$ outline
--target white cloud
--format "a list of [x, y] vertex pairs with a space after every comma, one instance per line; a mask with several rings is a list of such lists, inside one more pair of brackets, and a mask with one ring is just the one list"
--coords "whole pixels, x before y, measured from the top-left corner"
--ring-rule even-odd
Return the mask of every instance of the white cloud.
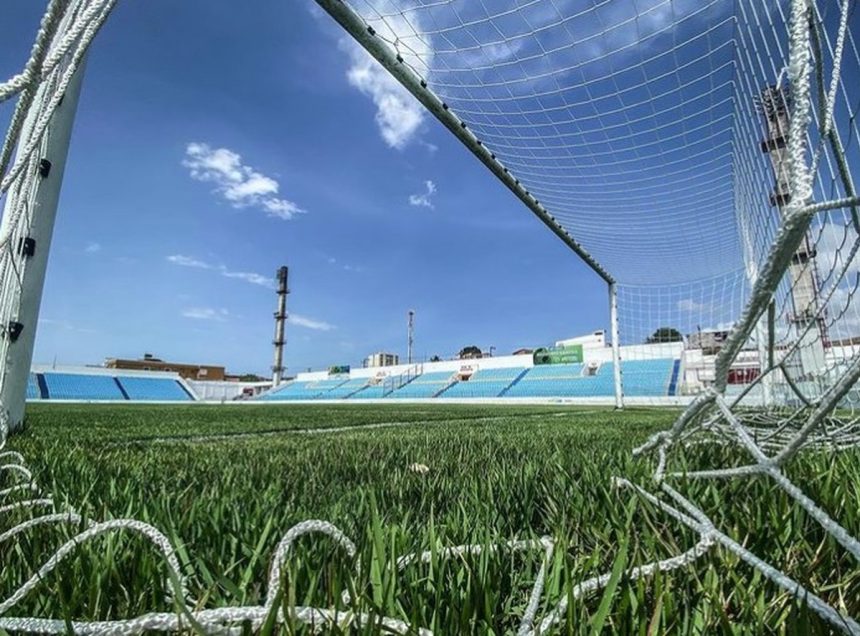
[[318, 320], [292, 313], [288, 317], [287, 322], [293, 325], [319, 331], [329, 331], [335, 329], [335, 326], [323, 321]]
[[435, 183], [430, 180], [424, 182], [426, 192], [421, 194], [413, 194], [409, 196], [409, 204], [413, 206], [423, 207], [427, 207], [434, 210], [434, 206], [431, 200], [431, 198], [435, 193], [437, 189]]
[[85, 253], [92, 254], [101, 251], [102, 247], [99, 243], [95, 242], [91, 242], [86, 245], [84, 251]]
[[434, 154], [438, 150], [438, 146], [432, 143], [421, 140], [419, 140], [419, 143], [424, 147], [425, 147], [430, 154]]
[[383, 139], [388, 146], [400, 150], [408, 144], [417, 133], [424, 119], [424, 108], [393, 77], [366, 52], [357, 45], [350, 42], [345, 45], [350, 55], [352, 63], [347, 72], [347, 79], [351, 85], [373, 100], [377, 110], [375, 120]]
[[[348, 83], [373, 100], [376, 107], [375, 120], [383, 139], [388, 146], [400, 150], [406, 147], [418, 134], [425, 117], [425, 108], [366, 51], [351, 39], [340, 40], [340, 48], [349, 55], [351, 62], [347, 74]], [[406, 64], [420, 71], [428, 72], [434, 54], [428, 37], [425, 33], [420, 38], [417, 33], [423, 31], [414, 13], [408, 19], [402, 16], [389, 16], [384, 20], [374, 21], [373, 26], [381, 42], [395, 43], [392, 49], [396, 48], [395, 54], [399, 54]]]
[[80, 327], [66, 320], [59, 320], [47, 318], [38, 318], [38, 325], [65, 331], [69, 331], [86, 334], [94, 334], [98, 332], [95, 329]]
[[273, 278], [258, 273], [252, 272], [235, 271], [231, 270], [224, 265], [214, 265], [186, 255], [173, 255], [166, 257], [167, 261], [176, 265], [186, 267], [216, 271], [226, 278], [237, 279], [248, 283], [273, 289], [275, 285]]
[[274, 288], [274, 283], [272, 278], [253, 272], [245, 272], [231, 271], [220, 265], [219, 270], [222, 276], [229, 278], [238, 279], [251, 284], [258, 285], [270, 288]]
[[169, 255], [166, 260], [174, 264], [187, 267], [207, 269], [211, 269], [212, 266], [204, 262], [188, 256], [182, 255]]
[[200, 320], [207, 320], [223, 322], [227, 320], [229, 313], [227, 310], [222, 308], [218, 309], [207, 307], [193, 307], [182, 310], [181, 315], [186, 318]]
[[226, 148], [211, 148], [208, 144], [194, 142], [187, 144], [185, 157], [181, 164], [190, 170], [191, 177], [197, 180], [215, 184], [215, 190], [234, 208], [257, 207], [272, 216], [286, 220], [306, 211], [293, 202], [279, 197], [280, 184], [274, 179], [258, 172], [242, 162], [242, 157], [237, 153]]

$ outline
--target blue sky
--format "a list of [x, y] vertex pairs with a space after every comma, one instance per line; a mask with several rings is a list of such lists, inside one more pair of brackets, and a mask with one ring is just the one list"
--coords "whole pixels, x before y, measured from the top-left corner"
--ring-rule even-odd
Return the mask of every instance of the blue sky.
[[[36, 346], [35, 362], [98, 363], [108, 356], [139, 356], [147, 351], [174, 360], [226, 364], [231, 371], [269, 373], [275, 299], [270, 280], [279, 265], [288, 264], [291, 276], [286, 361], [290, 372], [339, 364], [356, 364], [377, 349], [404, 353], [407, 309], [417, 311], [416, 354], [450, 356], [464, 345], [495, 346], [497, 354], [607, 327], [606, 286], [479, 164], [448, 132], [409, 101], [398, 102], [376, 71], [353, 53], [339, 28], [308, 1], [255, 1], [253, 11], [238, 10], [234, 1], [121, 1], [91, 50], [54, 237]], [[41, 3], [12, 0], [0, 25], [0, 76], [7, 77], [22, 66], [37, 24]]]

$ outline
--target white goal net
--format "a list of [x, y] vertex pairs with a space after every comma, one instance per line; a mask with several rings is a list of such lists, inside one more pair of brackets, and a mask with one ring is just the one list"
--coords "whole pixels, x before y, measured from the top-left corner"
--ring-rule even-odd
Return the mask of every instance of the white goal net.
[[[628, 571], [633, 578], [688, 565], [718, 546], [806, 604], [833, 628], [860, 635], [860, 623], [829, 598], [789, 577], [779, 563], [766, 563], [720, 527], [695, 499], [697, 481], [767, 479], [855, 562], [860, 559], [859, 540], [789, 478], [788, 466], [803, 452], [835, 452], [857, 446], [860, 366], [860, 202], [855, 185], [860, 164], [860, 10], [854, 0], [316, 0], [319, 5], [476, 155], [509, 189], [617, 291], [620, 341], [639, 345], [662, 331], [680, 336], [687, 392], [696, 395], [671, 429], [653, 437], [635, 453], [653, 464], [653, 480], [641, 485], [620, 477], [615, 481], [694, 531], [699, 538], [685, 553]], [[32, 239], [45, 179], [50, 178], [49, 129], [89, 44], [113, 7], [112, 0], [52, 0], [23, 72], [0, 85], [0, 105], [14, 103], [0, 157], [0, 194], [4, 208], [0, 241], [0, 387], [8, 387], [17, 358], [13, 345], [33, 328], [19, 314], [27, 303], [25, 278], [34, 261]], [[258, 627], [273, 609], [267, 606], [191, 612], [134, 618], [99, 625], [75, 624], [82, 631], [115, 630], [119, 633], [201, 626], [208, 631], [246, 619]], [[537, 617], [543, 578], [536, 581], [519, 633], [544, 633], [558, 623], [569, 599], [606, 585], [608, 576], [582, 582], [557, 608]], [[78, 541], [119, 529], [143, 533], [165, 554], [175, 576], [169, 584], [177, 600], [185, 597], [169, 542], [155, 528], [129, 521], [94, 524]], [[30, 580], [0, 604], [0, 628], [63, 632], [64, 621], [8, 618], [6, 614], [35, 585]], [[349, 552], [355, 548], [335, 527], [313, 521], [286, 534], [275, 558], [274, 577], [297, 535], [311, 531], [327, 533]], [[0, 452], [0, 469], [19, 474], [29, 490], [30, 476], [19, 454]], [[23, 528], [78, 519], [69, 510], [36, 518]], [[687, 462], [702, 445], [741, 450], [706, 454], [707, 466]], [[302, 608], [296, 616], [311, 623], [329, 620], [328, 609]], [[533, 544], [510, 543], [509, 548], [544, 550], [550, 559], [555, 544], [550, 540]], [[42, 569], [49, 573], [74, 548], [67, 543]], [[386, 618], [389, 630], [404, 632], [421, 628]], [[38, 507], [51, 500], [39, 498], [13, 504]], [[20, 525], [0, 534], [4, 541], [23, 531]], [[5, 443], [7, 415], [0, 426], [0, 444]], [[450, 554], [481, 549], [462, 545]], [[404, 565], [423, 557], [407, 554]]]
[[[599, 272], [617, 281], [621, 339], [627, 344], [639, 344], [662, 333], [698, 346], [682, 360], [702, 373], [687, 387], [698, 395], [673, 427], [635, 451], [654, 458], [654, 481], [647, 487], [617, 480], [699, 534], [695, 550], [718, 544], [808, 605], [835, 628], [860, 634], [857, 621], [746, 549], [718, 527], [680, 487], [699, 480], [769, 479], [854, 559], [860, 559], [860, 543], [786, 476], [785, 466], [810, 446], [835, 452], [858, 442], [855, 384], [860, 376], [860, 316], [854, 297], [860, 286], [860, 203], [855, 184], [860, 158], [860, 68], [858, 7], [852, 0], [772, 0], [529, 2], [318, 0], [321, 5], [539, 215], [544, 211]], [[693, 468], [684, 461], [690, 448], [704, 443], [740, 448], [747, 462]]]

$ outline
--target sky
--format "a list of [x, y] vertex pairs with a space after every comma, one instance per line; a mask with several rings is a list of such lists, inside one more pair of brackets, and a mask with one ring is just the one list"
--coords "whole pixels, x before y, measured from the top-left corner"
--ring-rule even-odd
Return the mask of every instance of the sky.
[[[609, 327], [606, 285], [481, 165], [465, 148], [350, 43], [340, 28], [309, 1], [258, 0], [251, 12], [225, 0], [120, 2], [90, 51], [51, 251], [33, 362], [99, 365], [106, 357], [139, 357], [148, 352], [168, 360], [226, 365], [231, 372], [269, 374], [276, 302], [272, 279], [279, 265], [290, 267], [286, 361], [289, 373], [344, 364], [359, 365], [366, 355], [381, 350], [405, 355], [407, 310], [416, 310], [415, 356], [452, 356], [464, 346], [494, 347], [497, 355]], [[40, 16], [41, 2], [9, 0], [0, 27], [0, 77], [9, 77], [23, 66]]]

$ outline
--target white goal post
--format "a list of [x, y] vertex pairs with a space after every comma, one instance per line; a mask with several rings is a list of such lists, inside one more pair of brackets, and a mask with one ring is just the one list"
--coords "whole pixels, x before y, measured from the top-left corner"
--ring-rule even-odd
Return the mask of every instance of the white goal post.
[[[717, 547], [752, 567], [841, 632], [860, 635], [860, 622], [819, 590], [809, 589], [755, 554], [718, 526], [684, 489], [693, 480], [765, 479], [817, 525], [848, 558], [860, 562], [860, 540], [789, 478], [784, 468], [806, 450], [835, 453], [860, 447], [860, 301], [860, 201], [855, 184], [860, 166], [860, 23], [856, 0], [592, 0], [580, 4], [541, 0], [316, 0], [341, 26], [608, 285], [615, 395], [622, 406], [621, 363], [652, 364], [648, 356], [635, 360], [636, 346], [663, 346], [681, 356], [686, 386], [695, 397], [670, 428], [653, 436], [633, 453], [650, 461], [651, 479], [641, 484], [620, 476], [614, 482], [693, 531], [697, 540], [675, 556], [630, 569], [630, 579], [688, 566]], [[0, 193], [4, 208], [0, 240], [0, 451], [11, 427], [19, 426], [57, 197], [87, 48], [113, 7], [115, 0], [51, 0], [23, 72], [0, 84], [0, 103], [16, 103], [0, 155]], [[100, 625], [105, 630], [177, 629], [198, 621], [211, 631], [246, 619], [258, 626], [271, 609], [276, 586], [265, 606], [217, 609], [123, 619]], [[130, 519], [93, 524], [51, 559], [45, 573], [56, 567], [77, 542], [120, 529], [142, 533], [161, 551], [176, 574], [174, 592], [184, 598], [172, 545], [157, 529]], [[539, 573], [518, 633], [543, 634], [562, 620], [568, 600], [606, 585], [609, 574], [581, 582], [541, 619], [537, 615], [544, 577]], [[39, 573], [0, 605], [0, 628], [62, 633], [69, 626], [61, 620], [3, 616], [39, 581]], [[356, 547], [331, 524], [311, 520], [286, 533], [274, 558], [274, 578], [297, 536], [321, 531], [350, 553]], [[731, 465], [689, 465], [690, 449], [704, 444], [733, 450]], [[3, 533], [3, 537], [41, 523], [82, 521], [72, 510], [28, 521]], [[20, 454], [5, 450], [0, 457], [28, 480], [12, 489], [35, 486]], [[301, 621], [323, 621], [333, 609], [292, 608]], [[504, 543], [509, 549], [542, 550], [550, 560], [555, 542]], [[394, 632], [420, 631], [398, 619], [383, 618]], [[480, 552], [481, 546], [456, 546], [445, 553]], [[53, 505], [51, 499], [33, 499], [11, 505]], [[622, 389], [629, 396], [639, 388], [630, 377]], [[423, 557], [404, 555], [405, 565]], [[374, 617], [353, 617], [367, 625]], [[95, 629], [83, 621], [74, 628]]]

